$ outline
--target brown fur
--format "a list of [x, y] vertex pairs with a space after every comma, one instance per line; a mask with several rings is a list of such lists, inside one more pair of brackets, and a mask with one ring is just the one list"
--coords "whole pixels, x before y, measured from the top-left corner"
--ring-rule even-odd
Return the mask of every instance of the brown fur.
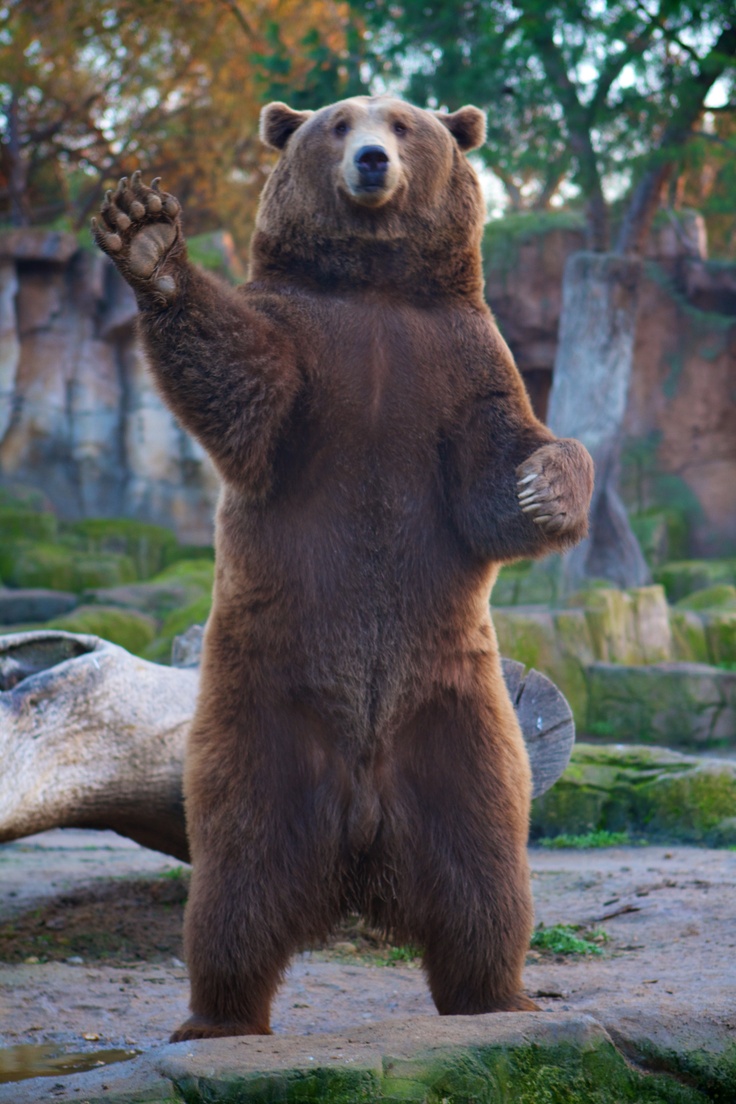
[[[516, 368], [483, 300], [480, 254], [483, 206], [476, 177], [460, 151], [482, 139], [483, 117], [472, 107], [444, 120], [393, 99], [357, 99], [305, 114], [275, 104], [263, 113], [263, 138], [285, 150], [264, 191], [252, 248], [251, 280], [240, 290], [230, 290], [188, 264], [175, 201], [133, 178], [107, 199], [96, 234], [138, 293], [143, 334], [158, 384], [174, 412], [211, 453], [224, 480], [217, 521], [215, 601], [206, 631], [201, 693], [189, 741], [185, 783], [193, 875], [185, 932], [194, 1013], [173, 1038], [268, 1032], [270, 1000], [292, 954], [327, 934], [350, 909], [423, 948], [430, 989], [441, 1014], [533, 1008], [521, 991], [521, 971], [533, 919], [526, 853], [530, 780], [523, 740], [503, 682], [487, 599], [500, 563], [568, 547], [584, 535], [593, 474], [588, 455], [577, 442], [559, 441], [535, 418]], [[349, 133], [384, 134], [392, 159], [391, 195], [357, 199], [344, 191]], [[518, 479], [536, 472], [547, 521], [521, 512]], [[177, 229], [151, 271], [151, 244], [130, 246], [161, 223]]]

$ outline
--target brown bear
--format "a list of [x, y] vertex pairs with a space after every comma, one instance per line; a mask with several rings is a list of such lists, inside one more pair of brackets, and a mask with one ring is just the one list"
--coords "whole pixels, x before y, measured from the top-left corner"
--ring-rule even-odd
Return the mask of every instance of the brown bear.
[[470, 1014], [535, 1008], [521, 990], [521, 972], [533, 922], [526, 848], [531, 780], [523, 739], [503, 681], [488, 600], [500, 564], [567, 548], [585, 535], [593, 465], [579, 442], [558, 439], [534, 416], [519, 374], [484, 301], [480, 246], [485, 211], [478, 180], [464, 153], [483, 143], [486, 119], [474, 106], [443, 115], [388, 97], [359, 97], [307, 113], [274, 102], [262, 112], [261, 138], [282, 153], [261, 196], [247, 284], [233, 290], [188, 263], [177, 200], [135, 175], [108, 195], [94, 234], [138, 295], [141, 332], [159, 388], [174, 413], [208, 450], [223, 479], [216, 524], [216, 583], [204, 644], [200, 696], [188, 743], [184, 793], [194, 873], [184, 927], [193, 1012], [172, 1039], [268, 1033], [272, 996], [294, 951], [324, 939], [341, 916], [355, 910], [402, 941], [420, 945], [431, 992], [440, 1014]]

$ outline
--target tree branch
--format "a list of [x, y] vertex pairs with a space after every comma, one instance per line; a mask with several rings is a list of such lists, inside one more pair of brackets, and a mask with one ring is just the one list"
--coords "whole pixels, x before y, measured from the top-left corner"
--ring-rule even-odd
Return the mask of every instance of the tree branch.
[[678, 106], [672, 116], [653, 155], [653, 161], [635, 188], [622, 223], [615, 251], [624, 254], [636, 254], [642, 252], [663, 186], [671, 174], [677, 161], [677, 156], [672, 151], [681, 150], [693, 133], [694, 127], [704, 111], [704, 102], [709, 90], [727, 67], [728, 59], [736, 56], [736, 23], [724, 29], [708, 55], [701, 62], [699, 72], [680, 85]]

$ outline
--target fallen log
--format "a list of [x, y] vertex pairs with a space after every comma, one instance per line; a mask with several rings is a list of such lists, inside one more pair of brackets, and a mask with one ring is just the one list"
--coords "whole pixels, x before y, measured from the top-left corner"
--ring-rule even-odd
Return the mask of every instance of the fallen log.
[[[0, 636], [0, 843], [56, 827], [111, 829], [143, 845], [189, 861], [182, 796], [182, 776], [186, 729], [193, 713], [198, 683], [197, 667], [174, 668], [148, 662], [99, 637], [46, 630]], [[504, 676], [526, 740], [532, 770], [534, 797], [546, 791], [566, 768], [574, 741], [574, 724], [568, 702], [548, 678], [514, 661], [503, 659]]]

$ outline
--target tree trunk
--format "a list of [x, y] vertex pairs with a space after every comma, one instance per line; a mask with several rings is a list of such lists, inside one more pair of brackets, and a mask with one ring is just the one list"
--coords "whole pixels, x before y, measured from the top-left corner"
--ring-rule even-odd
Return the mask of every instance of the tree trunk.
[[9, 163], [8, 180], [8, 187], [10, 199], [10, 220], [13, 227], [29, 226], [30, 221], [28, 209], [27, 184], [27, 168], [22, 148], [20, 132], [19, 105], [16, 91], [12, 93], [8, 111], [8, 128], [7, 151]]
[[[97, 637], [43, 630], [0, 636], [0, 843], [57, 827], [108, 828], [151, 848], [189, 861], [182, 796], [182, 781], [186, 731], [194, 709], [199, 670], [167, 667], [146, 662]], [[504, 677], [526, 741], [532, 771], [534, 796], [546, 792], [566, 768], [574, 741], [574, 724], [567, 700], [546, 677], [511, 660], [503, 660]], [[197, 659], [190, 649], [187, 660]]]
[[194, 709], [198, 680], [197, 672], [149, 663], [98, 637], [42, 630], [0, 637], [0, 842], [59, 827], [109, 828], [152, 848], [188, 860], [182, 796], [182, 772], [186, 730]]
[[561, 585], [564, 594], [576, 589], [588, 578], [603, 578], [623, 587], [643, 585], [650, 580], [648, 570], [617, 489], [621, 441], [631, 372], [641, 262], [634, 258], [586, 252], [570, 256], [564, 271], [562, 316], [547, 421], [556, 436], [577, 438], [587, 447], [595, 463], [596, 480], [590, 513], [590, 536], [563, 558]]

